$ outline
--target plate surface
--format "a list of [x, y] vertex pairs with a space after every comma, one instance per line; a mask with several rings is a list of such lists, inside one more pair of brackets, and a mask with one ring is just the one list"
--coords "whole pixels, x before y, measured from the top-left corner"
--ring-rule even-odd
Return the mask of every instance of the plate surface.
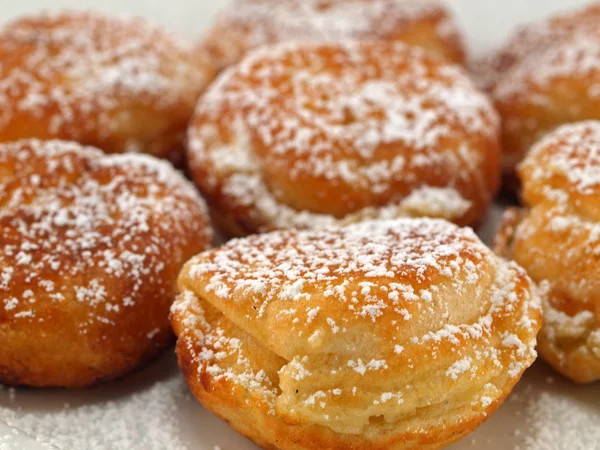
[[[201, 407], [189, 394], [180, 376], [171, 352], [140, 373], [126, 379], [90, 391], [72, 392], [57, 390], [0, 389], [0, 450], [239, 450], [254, 450], [258, 449]], [[475, 432], [450, 448], [454, 450], [600, 450], [600, 385], [580, 387], [572, 384], [553, 374], [543, 363], [539, 362], [527, 372], [513, 394], [494, 416]], [[50, 7], [85, 7], [142, 15], [193, 38], [199, 36], [218, 8], [227, 2], [210, 0], [131, 0], [22, 0], [18, 2], [0, 2], [0, 17], [8, 19], [22, 13]], [[449, 0], [462, 24], [473, 51], [478, 52], [501, 41], [515, 24], [545, 16], [554, 11], [578, 6], [590, 2], [579, 0]], [[498, 207], [490, 215], [488, 226], [482, 233], [487, 240], [491, 235], [500, 213]]]

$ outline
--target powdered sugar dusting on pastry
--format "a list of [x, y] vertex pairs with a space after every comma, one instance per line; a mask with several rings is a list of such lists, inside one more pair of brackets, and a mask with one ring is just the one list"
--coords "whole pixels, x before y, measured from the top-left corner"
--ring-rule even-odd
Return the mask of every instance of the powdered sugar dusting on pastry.
[[[239, 66], [226, 72], [207, 92], [199, 103], [189, 135], [190, 163], [197, 183], [218, 208], [234, 211], [235, 218], [243, 214], [260, 229], [306, 227], [309, 222], [325, 226], [367, 208], [397, 205], [419, 188], [437, 192], [436, 199], [444, 198], [445, 204], [456, 204], [455, 197], [465, 199], [461, 206], [447, 215], [448, 219], [459, 220], [469, 208], [465, 202], [482, 203], [490, 197], [489, 188], [481, 175], [483, 161], [494, 158], [497, 147], [498, 119], [487, 98], [477, 91], [461, 69], [435, 61], [401, 44], [347, 42], [342, 44], [305, 44], [289, 43], [255, 52]], [[314, 200], [298, 200], [289, 187], [293, 183], [296, 192], [315, 188], [322, 191]], [[318, 196], [340, 195], [337, 211], [324, 210]], [[286, 173], [283, 180], [278, 171]]]
[[[187, 264], [179, 281], [182, 293], [173, 307], [173, 323], [186, 354], [199, 370], [191, 378], [218, 373], [233, 385], [242, 386], [258, 396], [268, 414], [287, 416], [324, 425], [340, 433], [358, 433], [371, 426], [370, 417], [382, 416], [391, 421], [410, 416], [417, 408], [438, 408], [447, 400], [464, 395], [465, 408], [488, 407], [504, 395], [505, 383], [514, 383], [535, 357], [535, 336], [539, 327], [540, 303], [523, 270], [494, 256], [469, 229], [461, 229], [443, 221], [424, 219], [402, 219], [370, 222], [311, 231], [284, 231], [232, 241], [219, 249], [198, 256]], [[278, 386], [273, 378], [260, 380], [255, 360], [271, 360], [278, 369]], [[242, 352], [244, 357], [235, 356], [236, 365], [224, 363], [233, 353], [229, 349], [233, 330], [238, 330], [235, 352]], [[443, 398], [426, 397], [428, 382], [443, 385]], [[427, 380], [417, 379], [404, 370], [431, 367]], [[464, 394], [462, 382], [471, 384], [471, 395]], [[250, 358], [246, 369], [241, 368], [240, 360]], [[214, 339], [228, 337], [223, 343], [215, 346]], [[198, 308], [209, 304], [209, 315]], [[225, 350], [219, 358], [217, 349]]]
[[213, 28], [204, 39], [203, 45], [213, 53], [220, 67], [226, 66], [239, 59], [241, 55], [251, 49], [282, 42], [301, 40], [313, 40], [317, 41], [355, 39], [394, 38], [417, 24], [431, 22], [434, 26], [434, 32], [440, 40], [456, 51], [459, 57], [462, 51], [458, 29], [441, 2], [434, 0], [422, 0], [417, 2], [410, 0], [252, 0], [238, 0], [222, 12]]
[[536, 144], [519, 169], [523, 185], [523, 198], [528, 209], [516, 214], [508, 215], [499, 240], [502, 251], [526, 268], [539, 285], [544, 308], [544, 324], [539, 341], [540, 351], [553, 367], [570, 378], [581, 383], [596, 381], [600, 376], [600, 342], [597, 338], [600, 327], [595, 312], [599, 308], [596, 293], [599, 288], [597, 258], [600, 253], [600, 224], [596, 205], [600, 188], [600, 122], [588, 121], [560, 127]]
[[[295, 40], [308, 35], [317, 40], [327, 40], [356, 38], [362, 35], [369, 36], [375, 29], [374, 23], [378, 23], [378, 31], [382, 36], [398, 29], [398, 21], [409, 25], [426, 17], [434, 17], [445, 10], [440, 2], [433, 0], [425, 0], [417, 2], [406, 0], [345, 1], [325, 0], [287, 0], [283, 1], [265, 0], [238, 0], [233, 6], [223, 12], [221, 20], [230, 20], [262, 25], [266, 19], [275, 26], [268, 30], [255, 27], [256, 34], [249, 36], [253, 47], [264, 45], [263, 39], [270, 38], [279, 42]], [[439, 31], [447, 31], [446, 27]], [[269, 36], [269, 32], [276, 36]]]
[[459, 217], [465, 213], [471, 206], [471, 202], [463, 198], [456, 190], [449, 188], [441, 188], [423, 187], [414, 191], [406, 198], [401, 202], [401, 208], [410, 211], [423, 212], [418, 214], [422, 216], [438, 217], [450, 219], [454, 217]]
[[[529, 57], [507, 74], [497, 86], [494, 91], [494, 97], [501, 101], [507, 102], [512, 98], [517, 98], [524, 95], [530, 96], [533, 104], [545, 105], [550, 102], [548, 91], [556, 82], [573, 78], [586, 80], [586, 92], [592, 98], [598, 98], [600, 94], [600, 37], [597, 33], [588, 33], [586, 34], [577, 34], [572, 38], [557, 42], [544, 51]], [[570, 114], [577, 114], [577, 104], [572, 104]]]
[[[99, 150], [66, 142], [29, 140], [0, 146], [0, 242], [2, 246], [0, 257], [0, 292], [4, 293], [0, 308], [0, 317], [16, 321], [44, 322], [45, 312], [39, 318], [34, 312], [43, 305], [55, 304], [58, 309], [64, 300], [81, 302], [89, 308], [88, 322], [79, 323], [79, 333], [86, 334], [89, 325], [95, 323], [112, 324], [111, 316], [134, 306], [140, 293], [148, 283], [155, 283], [169, 297], [172, 288], [160, 281], [171, 262], [164, 261], [165, 254], [175, 258], [188, 243], [181, 240], [191, 233], [208, 240], [206, 208], [190, 184], [166, 163], [145, 155], [123, 155], [105, 156]], [[122, 284], [122, 296], [116, 296], [107, 286], [118, 281]], [[69, 280], [69, 283], [56, 283], [58, 279]], [[198, 210], [204, 221], [204, 226], [198, 219]]]
[[[352, 300], [353, 294], [342, 288], [345, 277], [354, 275], [369, 278], [383, 277], [390, 280], [390, 298], [395, 293], [407, 301], [418, 301], [420, 296], [408, 287], [392, 283], [399, 276], [412, 277], [426, 281], [432, 270], [450, 280], [463, 270], [461, 252], [468, 251], [480, 260], [489, 253], [472, 231], [459, 229], [438, 221], [418, 220], [367, 222], [339, 229], [335, 228], [309, 232], [282, 232], [235, 240], [207, 256], [201, 254], [197, 259], [199, 264], [190, 263], [189, 270], [192, 278], [213, 274], [206, 289], [225, 300], [238, 291], [252, 292], [266, 299], [279, 296], [294, 300], [311, 296], [303, 290], [320, 281], [326, 282], [325, 297], [344, 302]], [[468, 264], [468, 282], [475, 284], [478, 280], [476, 264]], [[367, 296], [372, 292], [367, 283], [361, 293]], [[259, 315], [264, 312], [262, 307], [256, 310]]]
[[[106, 15], [88, 12], [62, 12], [58, 13], [42, 13], [22, 18], [3, 27], [0, 31], [0, 53], [2, 57], [0, 68], [0, 100], [3, 106], [0, 115], [0, 131], [5, 141], [26, 137], [45, 137], [67, 138], [82, 142], [104, 142], [110, 152], [137, 151], [149, 151], [150, 145], [140, 129], [144, 125], [130, 122], [136, 120], [153, 120], [155, 110], [170, 116], [170, 127], [180, 126], [180, 115], [190, 114], [199, 91], [209, 82], [210, 72], [194, 57], [191, 44], [141, 19]], [[154, 122], [155, 141], [167, 132], [164, 124]], [[141, 119], [135, 116], [146, 107], [150, 113]], [[158, 154], [173, 149], [155, 149]]]
[[549, 18], [519, 27], [508, 42], [499, 48], [489, 53], [476, 63], [473, 68], [476, 81], [486, 90], [492, 90], [500, 82], [505, 79], [510, 71], [529, 59], [536, 59], [539, 55], [568, 39], [586, 39], [586, 35], [592, 35], [596, 31], [600, 14], [600, 6], [593, 5], [562, 15], [556, 15]]
[[568, 188], [573, 189], [576, 193], [586, 195], [593, 195], [600, 192], [600, 122], [592, 121], [587, 121], [576, 124], [563, 126], [550, 135], [543, 139], [532, 149], [530, 157], [522, 164], [522, 169], [530, 174], [529, 183], [540, 183], [546, 186], [546, 195], [554, 199], [568, 199], [567, 196], [558, 194], [555, 190], [562, 186], [552, 181], [557, 177], [568, 180]]

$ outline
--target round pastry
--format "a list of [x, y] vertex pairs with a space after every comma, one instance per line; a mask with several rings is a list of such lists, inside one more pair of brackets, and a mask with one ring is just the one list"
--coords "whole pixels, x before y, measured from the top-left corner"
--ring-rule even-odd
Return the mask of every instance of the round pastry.
[[96, 149], [62, 141], [25, 140], [0, 145], [0, 383], [37, 386], [85, 387], [126, 374], [152, 358], [173, 341], [168, 319], [169, 308], [175, 296], [177, 274], [184, 262], [195, 254], [208, 248], [211, 238], [205, 206], [191, 185], [166, 163], [144, 155], [106, 155]]
[[185, 131], [199, 94], [212, 78], [210, 64], [195, 57], [193, 46], [140, 19], [112, 17], [90, 12], [67, 12], [56, 14], [45, 13], [23, 18], [4, 26], [0, 32], [0, 142], [29, 138], [74, 140], [83, 144], [96, 146], [109, 153], [130, 151], [147, 153], [160, 157], [180, 158]]
[[188, 153], [190, 169], [194, 179], [207, 198], [221, 226], [232, 236], [292, 227], [303, 228], [382, 217], [391, 218], [401, 215], [442, 217], [460, 224], [475, 224], [482, 219], [498, 188], [500, 175], [499, 126], [497, 115], [485, 95], [476, 90], [463, 70], [402, 44], [370, 41], [337, 43], [287, 43], [258, 50], [221, 76], [201, 98], [189, 130]]
[[446, 7], [436, 0], [425, 0], [417, 2], [410, 0], [238, 0], [221, 12], [216, 22], [203, 39], [199, 47], [202, 53], [209, 55], [217, 71], [241, 60], [250, 50], [270, 44], [292, 41], [335, 41], [353, 39], [399, 40], [419, 47], [450, 62], [462, 64], [465, 59], [465, 53], [459, 31]]
[[491, 85], [491, 94], [502, 119], [503, 163], [505, 175], [514, 174], [515, 167], [525, 156], [533, 144], [547, 134], [563, 124], [590, 119], [600, 119], [600, 9], [600, 4], [566, 17], [555, 18], [536, 27], [527, 28], [517, 36], [513, 45], [496, 57], [500, 67], [487, 83]]
[[203, 253], [186, 264], [178, 279], [180, 293], [171, 310], [171, 322], [178, 337], [177, 352], [180, 367], [194, 395], [209, 409], [264, 448], [288, 450], [330, 449], [351, 450], [438, 449], [458, 440], [485, 420], [501, 404], [536, 355], [534, 348], [542, 314], [531, 281], [520, 267], [495, 256], [471, 231], [438, 219], [398, 219], [389, 221], [368, 221], [343, 227], [314, 230], [285, 230], [232, 241], [219, 249]]
[[529, 57], [538, 55], [561, 42], [578, 34], [583, 34], [596, 31], [600, 23], [600, 3], [595, 3], [583, 8], [570, 12], [552, 16], [544, 20], [535, 22], [518, 27], [506, 44], [486, 54], [481, 59], [476, 60], [472, 68], [476, 81], [484, 89], [491, 92], [510, 70]]
[[590, 382], [600, 379], [600, 264], [598, 257], [600, 240], [600, 122], [584, 122], [579, 124], [564, 126], [548, 136], [534, 147], [520, 168], [519, 173], [523, 188], [523, 200], [528, 209], [508, 212], [495, 247], [505, 256], [513, 259], [525, 268], [533, 279], [541, 285], [544, 310], [544, 326], [539, 338], [539, 352], [561, 373], [577, 382]]

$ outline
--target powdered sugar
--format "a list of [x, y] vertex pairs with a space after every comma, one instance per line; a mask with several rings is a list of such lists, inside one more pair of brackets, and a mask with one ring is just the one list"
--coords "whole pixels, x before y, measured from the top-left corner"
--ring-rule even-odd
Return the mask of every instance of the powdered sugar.
[[520, 167], [520, 173], [523, 184], [523, 197], [528, 208], [518, 216], [507, 217], [505, 230], [508, 253], [531, 273], [540, 287], [540, 294], [543, 298], [544, 324], [540, 337], [542, 354], [555, 368], [572, 379], [582, 383], [596, 381], [600, 375], [600, 345], [595, 334], [599, 328], [595, 312], [598, 305], [596, 296], [598, 275], [597, 258], [600, 253], [600, 228], [595, 207], [600, 189], [600, 122], [587, 121], [560, 127], [536, 144]]
[[[114, 17], [88, 12], [65, 12], [61, 13], [42, 13], [21, 19], [5, 26], [0, 32], [0, 54], [2, 58], [0, 69], [0, 100], [3, 106], [0, 115], [0, 131], [5, 141], [23, 137], [49, 137], [68, 138], [79, 141], [94, 135], [94, 142], [108, 140], [116, 146], [106, 151], [145, 150], [143, 142], [136, 142], [140, 136], [130, 132], [125, 138], [130, 138], [121, 149], [114, 144], [115, 136], [132, 127], [128, 122], [135, 113], [131, 104], [137, 107], [155, 108], [165, 112], [187, 102], [192, 103], [208, 80], [208, 74], [193, 60], [192, 45], [141, 19]], [[23, 123], [30, 125], [26, 131], [13, 131], [11, 127], [23, 128]]]
[[[89, 306], [89, 319], [79, 324], [79, 332], [85, 334], [88, 326], [97, 322], [112, 324], [112, 316], [122, 310], [134, 306], [141, 291], [149, 282], [169, 296], [171, 288], [160, 281], [169, 263], [164, 261], [165, 255], [177, 255], [188, 243], [182, 241], [187, 234], [207, 238], [207, 231], [199, 217], [207, 224], [206, 207], [190, 184], [167, 164], [144, 155], [127, 155], [105, 156], [98, 150], [60, 141], [31, 141], [0, 145], [0, 239], [2, 246], [0, 257], [0, 291], [6, 295], [0, 305], [0, 315], [16, 320], [43, 321], [44, 317], [36, 317], [36, 306], [52, 302], [58, 304], [68, 298]], [[120, 296], [114, 296], [110, 287], [117, 279], [127, 287]], [[65, 285], [56, 283], [57, 279], [71, 280]], [[35, 175], [40, 178], [37, 182], [30, 182]]]
[[473, 204], [461, 196], [455, 189], [447, 188], [435, 188], [426, 186], [417, 189], [402, 201], [400, 205], [400, 209], [410, 212], [417, 212], [425, 216], [437, 217], [450, 219], [464, 215]]
[[[305, 228], [310, 224], [327, 225], [342, 217], [362, 214], [369, 209], [395, 205], [395, 215], [409, 215], [416, 210], [457, 220], [470, 208], [473, 194], [465, 192], [464, 184], [482, 183], [479, 164], [472, 162], [488, 158], [478, 147], [469, 143], [469, 139], [495, 142], [498, 123], [496, 114], [486, 98], [475, 90], [461, 69], [433, 61], [401, 44], [353, 43], [342, 44], [285, 44], [255, 52], [238, 67], [228, 71], [208, 91], [199, 103], [189, 137], [189, 154], [196, 181], [210, 198], [219, 196], [222, 202], [240, 210], [262, 229], [297, 227]], [[336, 211], [325, 210], [316, 200], [303, 204], [286, 199], [289, 184], [294, 184], [296, 191], [310, 190], [315, 183], [323, 184], [340, 197]], [[286, 180], [279, 182], [281, 175], [269, 175], [276, 170], [286, 173]], [[436, 177], [428, 181], [426, 173], [435, 173]], [[454, 149], [453, 139], [464, 144]], [[480, 196], [487, 189], [481, 185]]]
[[[472, 252], [479, 258], [484, 258], [489, 252], [470, 230], [453, 227], [443, 222], [423, 219], [411, 221], [407, 220], [372, 222], [367, 222], [340, 229], [333, 228], [309, 233], [290, 233], [258, 236], [243, 240], [234, 240], [211, 255], [210, 261], [206, 261], [202, 255], [197, 259], [201, 262], [190, 267], [190, 276], [195, 277], [212, 274], [207, 290], [227, 299], [236, 291], [246, 291], [250, 285], [258, 284], [265, 287], [261, 297], [266, 300], [275, 295], [288, 300], [311, 297], [305, 289], [318, 282], [323, 282], [327, 284], [323, 289], [331, 300], [349, 302], [353, 293], [345, 291], [343, 280], [346, 276], [386, 277], [390, 279], [389, 292], [408, 302], [419, 301], [410, 286], [394, 283], [393, 279], [400, 275], [425, 280], [431, 270], [442, 273], [444, 277], [451, 279], [464, 270], [461, 266], [464, 261], [460, 254], [465, 251]], [[308, 324], [318, 315], [318, 309], [310, 309], [307, 313]], [[276, 250], [285, 241], [290, 251], [280, 252]], [[273, 261], [265, 261], [265, 254], [272, 255]], [[370, 298], [370, 290], [363, 289], [366, 298]], [[265, 309], [259, 305], [257, 310], [260, 315]], [[246, 262], [242, 267], [237, 260], [241, 258]], [[374, 300], [370, 305], [378, 305]]]
[[17, 427], [36, 439], [44, 448], [65, 450], [70, 449], [104, 450], [108, 448], [116, 450], [163, 450], [167, 448], [174, 450], [190, 450], [189, 442], [181, 438], [178, 422], [174, 418], [189, 396], [184, 382], [177, 376], [142, 389], [124, 398], [80, 405], [74, 408], [66, 404], [61, 408], [44, 412], [30, 412], [19, 410], [19, 397], [5, 406], [0, 406], [1, 417], [9, 424]]
[[[44, 399], [34, 399], [39, 393], [20, 391], [10, 401], [7, 391], [0, 389], [0, 416], [15, 426], [36, 434], [38, 442], [54, 442], [57, 447], [42, 444], [42, 448], [55, 449], [88, 449], [89, 442], [116, 450], [190, 450], [194, 449], [211, 450], [217, 444], [224, 450], [255, 450], [256, 447], [198, 406], [196, 400], [189, 395], [174, 360], [168, 359], [160, 363], [171, 375], [167, 378], [157, 380], [149, 373], [133, 383], [122, 382], [104, 387], [99, 392], [55, 393]], [[552, 374], [545, 365], [539, 363], [526, 373], [513, 395], [490, 420], [466, 439], [452, 447], [458, 450], [475, 450], [486, 444], [490, 449], [514, 450], [591, 450], [600, 439], [597, 418], [600, 408], [592, 399], [597, 398], [598, 386], [577, 386]], [[0, 430], [0, 449], [4, 444], [10, 450], [21, 450], [20, 441], [6, 438]], [[42, 412], [37, 409], [50, 405], [54, 412]], [[65, 401], [72, 405], [68, 408], [62, 407]], [[486, 396], [481, 401], [490, 401]], [[343, 394], [335, 390], [334, 395]], [[119, 397], [113, 401], [105, 399]]]
[[[334, 227], [309, 231], [284, 231], [231, 241], [220, 248], [194, 258], [183, 271], [179, 287], [185, 292], [173, 307], [174, 325], [190, 359], [198, 365], [189, 377], [195, 380], [204, 373], [248, 390], [261, 405], [269, 405], [269, 414], [278, 416], [282, 408], [292, 408], [295, 414], [308, 414], [313, 420], [336, 431], [365, 429], [371, 416], [392, 414], [386, 409], [392, 399], [408, 411], [440, 404], [444, 399], [418, 396], [420, 381], [409, 378], [401, 388], [368, 382], [373, 379], [384, 380], [394, 371], [431, 360], [439, 367], [433, 376], [450, 389], [448, 395], [467, 377], [478, 385], [471, 401], [490, 406], [501, 394], [503, 386], [493, 384], [498, 376], [516, 379], [535, 358], [534, 344], [539, 322], [539, 301], [521, 270], [495, 257], [469, 229], [462, 229], [443, 221], [424, 219], [371, 221], [340, 228]], [[229, 320], [254, 339], [266, 353], [260, 358], [277, 357], [279, 389], [272, 385], [274, 379], [261, 377], [246, 359], [251, 359], [248, 339], [241, 339], [239, 348], [230, 349], [227, 342], [232, 333], [226, 325]], [[335, 416], [322, 413], [350, 395], [359, 395], [376, 409]], [[198, 310], [201, 303], [208, 303], [225, 316], [211, 328]], [[469, 308], [477, 313], [464, 323], [456, 316], [462, 313], [450, 299], [470, 297]], [[274, 339], [262, 329], [271, 329], [273, 333], [291, 333], [287, 339]], [[357, 377], [352, 391], [345, 385], [341, 376]], [[372, 330], [368, 337], [355, 336], [356, 328]], [[482, 367], [489, 367], [484, 376], [475, 377]], [[319, 361], [327, 354], [327, 370]], [[484, 292], [476, 287], [482, 284], [488, 287]], [[252, 288], [261, 285], [260, 296]], [[198, 316], [190, 322], [187, 316]], [[322, 382], [328, 389], [318, 388]]]
[[456, 362], [447, 370], [446, 375], [450, 377], [454, 380], [457, 380], [459, 376], [467, 371], [471, 366], [471, 362], [470, 358], [465, 358]]
[[522, 438], [521, 442], [515, 446], [515, 450], [589, 450], [595, 448], [600, 439], [600, 431], [597, 426], [598, 407], [588, 400], [594, 393], [595, 389], [587, 394], [571, 389], [570, 395], [565, 395], [566, 388], [565, 383], [561, 381], [558, 387], [554, 382], [540, 392], [529, 392], [528, 398], [524, 403], [524, 427], [520, 429]]
[[[576, 78], [586, 80], [587, 88], [587, 94], [592, 98], [597, 98], [600, 94], [600, 36], [593, 34], [577, 34], [572, 38], [557, 42], [544, 51], [525, 59], [500, 81], [494, 91], [494, 97], [500, 101], [507, 102], [512, 98], [517, 98], [528, 94], [535, 90], [530, 100], [533, 104], [540, 104], [544, 106], [550, 103], [547, 92], [553, 84], [561, 80]], [[570, 114], [578, 114], [578, 109], [571, 109]], [[576, 108], [577, 104], [573, 104], [571, 108]]]
[[350, 1], [314, 0], [238, 0], [222, 12], [213, 28], [205, 39], [203, 45], [215, 54], [219, 67], [224, 67], [239, 59], [241, 55], [251, 49], [270, 44], [288, 41], [307, 40], [323, 41], [330, 40], [392, 38], [420, 22], [432, 22], [435, 26], [434, 32], [440, 40], [459, 47], [460, 39], [456, 25], [450, 18], [444, 6], [436, 0], [423, 0], [416, 2], [409, 0], [360, 0]]
[[[600, 192], [600, 122], [588, 121], [576, 124], [563, 126], [550, 135], [543, 139], [532, 149], [530, 158], [523, 165], [523, 169], [529, 173], [531, 178], [529, 182], [541, 183], [544, 187], [545, 193], [549, 198], [567, 200], [564, 194], [558, 196], [555, 189], [563, 189], [582, 195], [594, 195]], [[561, 185], [553, 181], [557, 175], [567, 181], [567, 185]], [[552, 226], [564, 229], [564, 224], [556, 223]], [[543, 165], [539, 164], [540, 160], [544, 161]]]
[[498, 83], [507, 78], [507, 74], [513, 69], [529, 59], [535, 60], [538, 56], [566, 40], [572, 39], [574, 40], [585, 39], [596, 32], [600, 14], [600, 8], [596, 5], [592, 5], [563, 15], [556, 15], [544, 20], [525, 25], [518, 28], [508, 42], [500, 48], [488, 54], [474, 65], [475, 78], [484, 89], [491, 91]]

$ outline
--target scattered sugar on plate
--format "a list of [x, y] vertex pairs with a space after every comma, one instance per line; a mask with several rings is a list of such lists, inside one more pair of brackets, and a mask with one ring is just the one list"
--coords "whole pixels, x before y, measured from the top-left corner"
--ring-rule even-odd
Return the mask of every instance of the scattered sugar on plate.
[[525, 426], [519, 433], [523, 438], [521, 443], [514, 450], [593, 450], [600, 442], [600, 427], [598, 427], [598, 408], [588, 407], [584, 404], [579, 404], [569, 397], [554, 395], [550, 392], [543, 392], [540, 396], [530, 397], [525, 410]]
[[[37, 412], [25, 412], [11, 404], [4, 406], [0, 403], [0, 416], [11, 426], [37, 438], [38, 443], [53, 446], [62, 450], [76, 449], [99, 450], [191, 450], [191, 446], [183, 440], [179, 423], [178, 406], [188, 391], [182, 379], [177, 375], [165, 381], [156, 383], [149, 388], [118, 399], [105, 402], [94, 402], [78, 407], [73, 406], [53, 411]], [[3, 447], [0, 439], [0, 450], [13, 450], [13, 446]], [[110, 389], [109, 385], [103, 389]]]

